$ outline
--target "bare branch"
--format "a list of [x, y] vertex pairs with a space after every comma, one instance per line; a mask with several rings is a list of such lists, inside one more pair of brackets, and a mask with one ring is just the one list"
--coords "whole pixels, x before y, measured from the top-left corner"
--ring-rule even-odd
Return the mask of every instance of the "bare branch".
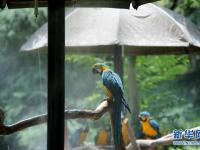
[[[136, 140], [135, 136], [134, 131], [131, 127], [130, 123], [129, 122], [127, 118], [126, 120], [126, 124], [128, 131], [129, 134], [128, 135], [131, 142], [132, 147], [131, 148], [131, 150], [140, 150], [140, 148], [137, 143]], [[129, 150], [130, 148], [130, 146], [127, 146], [127, 150]]]
[[66, 110], [65, 113], [65, 118], [68, 119], [84, 119], [84, 118], [97, 120], [98, 119], [105, 113], [111, 111], [111, 104], [109, 100], [106, 100], [104, 101], [99, 105], [98, 106], [95, 110], [80, 110], [76, 109], [72, 110]]
[[114, 146], [112, 145], [102, 146], [88, 145], [84, 145], [77, 147], [71, 149], [73, 150], [100, 150], [104, 149], [109, 150], [113, 150], [114, 148]]
[[[14, 124], [10, 125], [4, 125], [4, 112], [1, 108], [0, 111], [0, 135], [6, 135], [11, 134], [15, 132], [20, 131], [29, 127], [30, 127], [44, 123], [46, 123], [47, 119], [47, 114], [40, 115], [20, 121]], [[110, 100], [105, 100], [94, 110], [75, 110], [77, 109], [71, 110], [65, 110], [65, 119], [83, 119], [83, 118], [87, 119], [91, 119], [96, 120], [103, 116], [106, 112], [108, 112], [112, 115], [112, 101]], [[152, 147], [168, 145], [172, 144], [173, 140], [173, 135], [172, 133], [164, 136], [158, 139], [154, 140], [136, 140], [134, 136], [134, 132], [131, 127], [127, 119], [127, 125], [129, 136], [131, 142], [128, 146], [127, 149], [130, 150], [137, 150], [141, 149], [138, 147]], [[200, 126], [198, 127], [193, 128], [190, 130], [200, 130]], [[112, 116], [111, 117], [111, 121], [113, 119]]]
[[[30, 127], [44, 123], [46, 123], [47, 119], [47, 114], [40, 115], [30, 118], [20, 121], [11, 125], [4, 125], [3, 120], [4, 122], [4, 112], [1, 108], [0, 111], [0, 135], [6, 135], [11, 134], [15, 132], [20, 131], [29, 127]], [[72, 110], [65, 110], [65, 119], [84, 119], [84, 118], [97, 120], [98, 119], [102, 116], [103, 116], [104, 113], [112, 111], [111, 110], [111, 104], [109, 100], [105, 100], [94, 110], [80, 110], [76, 109]]]
[[[173, 134], [171, 133], [169, 134], [164, 136], [158, 139], [154, 140], [153, 139], [151, 140], [152, 139], [144, 140], [136, 140], [137, 144], [141, 147], [155, 147], [160, 146], [171, 145], [173, 141]], [[189, 130], [200, 130], [200, 126], [198, 127], [196, 127]], [[129, 144], [128, 148], [131, 150], [133, 150], [133, 148], [132, 144]]]

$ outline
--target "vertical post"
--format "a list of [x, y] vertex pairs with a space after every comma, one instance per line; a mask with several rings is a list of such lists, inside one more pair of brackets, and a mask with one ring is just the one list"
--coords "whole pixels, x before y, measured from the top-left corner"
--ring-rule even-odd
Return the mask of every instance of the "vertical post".
[[[135, 68], [136, 58], [134, 55], [133, 57], [129, 57], [128, 60], [128, 90], [129, 100], [131, 100], [131, 108], [133, 112], [132, 113], [131, 119], [131, 123], [134, 128], [135, 133], [137, 134], [137, 131], [139, 131], [139, 123], [138, 116], [140, 111], [140, 107], [139, 102], [137, 86], [136, 79], [136, 72]], [[134, 127], [133, 125], [134, 123]]]
[[6, 0], [0, 0], [0, 8], [3, 9], [5, 8], [6, 4]]
[[117, 44], [114, 48], [114, 71], [119, 74], [120, 77], [123, 82], [123, 51], [121, 46], [117, 46]]
[[48, 3], [48, 123], [47, 127], [48, 129], [47, 146], [48, 150], [64, 150], [64, 96], [65, 92], [64, 91], [65, 87], [64, 83], [64, 59], [65, 51], [64, 53], [65, 39], [65, 31], [64, 12], [65, 14], [64, 7], [64, 0], [54, 1], [56, 0], [49, 0]]
[[[115, 47], [114, 45], [114, 71], [118, 74], [119, 74], [120, 77], [123, 83], [123, 51], [121, 46], [116, 45]], [[121, 134], [121, 141], [120, 148], [118, 149], [123, 150], [127, 149], [125, 147], [125, 146], [122, 135], [122, 132]], [[111, 119], [112, 129], [115, 130], [114, 125], [114, 116], [113, 111], [110, 116], [111, 116]], [[114, 130], [113, 132], [113, 137], [114, 135]]]

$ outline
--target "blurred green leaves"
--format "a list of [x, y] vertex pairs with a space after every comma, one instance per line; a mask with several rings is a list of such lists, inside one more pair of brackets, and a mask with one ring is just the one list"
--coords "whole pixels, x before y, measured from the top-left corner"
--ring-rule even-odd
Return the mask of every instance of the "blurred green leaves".
[[[47, 14], [46, 9], [39, 9], [39, 17], [36, 19], [34, 18], [33, 9], [24, 9], [10, 10], [6, 9], [0, 12], [0, 66], [1, 70], [0, 75], [1, 82], [0, 83], [0, 106], [5, 110], [6, 116], [5, 124], [11, 124], [20, 120], [40, 114], [46, 112], [46, 87], [47, 83], [46, 70], [46, 56], [43, 54], [41, 54], [41, 76], [39, 72], [39, 64], [38, 53], [27, 54], [19, 51], [21, 46], [30, 36], [37, 28], [47, 21]], [[40, 128], [39, 134], [35, 134], [37, 129], [33, 128], [32, 130], [26, 130], [25, 133], [21, 132], [14, 134], [4, 138], [4, 142], [0, 142], [0, 146], [2, 150], [12, 149], [19, 150], [23, 149], [25, 146], [29, 145], [30, 147], [36, 144], [40, 145], [42, 141], [40, 142], [36, 141], [30, 139], [40, 139], [41, 135], [46, 136], [46, 131]], [[41, 78], [43, 90], [41, 92], [40, 85], [40, 78]], [[41, 106], [41, 100], [44, 106], [44, 107]], [[25, 149], [29, 149], [26, 146]], [[24, 140], [29, 139], [29, 141]]]
[[[47, 13], [46, 9], [39, 9], [39, 16], [36, 20], [34, 14], [34, 9], [23, 9], [19, 10], [8, 10], [0, 11], [0, 66], [1, 70], [0, 77], [0, 106], [4, 108], [6, 112], [6, 124], [10, 124], [16, 121], [42, 113], [46, 111], [47, 87], [47, 80], [46, 76], [47, 72], [47, 60], [46, 55], [41, 54], [41, 75], [40, 77], [38, 62], [38, 53], [25, 54], [19, 51], [21, 44], [25, 42], [35, 30], [47, 21]], [[171, 56], [147, 56], [137, 57], [137, 61], [136, 65], [138, 89], [141, 102], [141, 110], [146, 110], [150, 111], [154, 118], [160, 122], [161, 129], [163, 133], [167, 133], [176, 128], [187, 128], [199, 125], [199, 114], [193, 110], [195, 104], [192, 96], [185, 96], [185, 94], [193, 88], [198, 97], [199, 92], [196, 80], [192, 83], [187, 82], [181, 86], [176, 81], [190, 69], [190, 60], [187, 55], [183, 56]], [[91, 69], [92, 65], [97, 62], [112, 61], [112, 56], [99, 56], [99, 57], [84, 55], [65, 55], [66, 69], [65, 68], [66, 89], [66, 107], [70, 108], [87, 108], [94, 109], [104, 97], [100, 76], [96, 76], [92, 74]], [[28, 150], [39, 150], [45, 148], [36, 147], [45, 144], [46, 130], [45, 125], [28, 129], [13, 135], [4, 138], [0, 140], [0, 146], [2, 150], [7, 150], [9, 145], [12, 149], [19, 150], [25, 149]], [[180, 13], [185, 15], [195, 23], [200, 26], [200, 0], [179, 0], [175, 10]], [[91, 135], [89, 139], [90, 143], [96, 132], [102, 125], [109, 124], [108, 115], [95, 122], [82, 120], [74, 121], [69, 121], [70, 132], [88, 123], [91, 128]], [[170, 7], [173, 1], [168, 0], [164, 0], [159, 2], [163, 5]], [[127, 84], [127, 66], [125, 63], [125, 82]], [[40, 78], [42, 82], [42, 92], [40, 88]], [[196, 78], [200, 75], [197, 69]], [[41, 102], [44, 106], [43, 111], [41, 107]], [[195, 77], [190, 75], [191, 80]], [[186, 81], [188, 76], [182, 80]], [[45, 140], [42, 142], [40, 137]], [[180, 92], [184, 88], [186, 90]], [[125, 83], [125, 90], [127, 86]], [[191, 84], [193, 86], [187, 86]], [[127, 90], [124, 92], [127, 94]]]
[[148, 90], [151, 88], [155, 88], [155, 87], [160, 81], [167, 80], [171, 80], [176, 78], [176, 76], [185, 73], [187, 70], [189, 61], [187, 57], [188, 56], [147, 56], [143, 57], [138, 57], [137, 60], [137, 66], [136, 64], [137, 72], [137, 79], [139, 83], [140, 81], [140, 87], [138, 87], [142, 90]]

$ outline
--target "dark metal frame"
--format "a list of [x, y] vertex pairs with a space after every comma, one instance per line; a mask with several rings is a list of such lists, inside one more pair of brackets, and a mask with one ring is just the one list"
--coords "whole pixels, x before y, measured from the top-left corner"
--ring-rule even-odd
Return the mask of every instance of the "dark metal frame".
[[65, 76], [64, 69], [65, 45], [65, 19], [64, 21], [65, 11], [64, 0], [54, 1], [56, 0], [49, 0], [48, 7], [48, 42], [48, 126], [47, 124], [48, 131], [47, 140], [48, 138], [47, 146], [48, 150], [64, 150], [64, 112], [65, 100], [64, 102], [65, 93], [64, 88], [65, 90], [64, 74]]
[[114, 71], [119, 74], [119, 77], [120, 75], [122, 82], [123, 80], [123, 47], [121, 46], [116, 45], [114, 49]]
[[[73, 5], [72, 0], [57, 0], [59, 1], [52, 0], [46, 1], [48, 0], [38, 0], [38, 5], [39, 7], [48, 5], [48, 65], [48, 122], [47, 126], [48, 128], [48, 132], [47, 139], [48, 137], [47, 146], [48, 150], [64, 150], [64, 115], [65, 103], [64, 99], [65, 95], [65, 80], [64, 76], [65, 74], [64, 70], [65, 44], [65, 5]], [[109, 1], [103, 0], [99, 0], [102, 2], [93, 1], [96, 2], [92, 5], [100, 7], [100, 6], [116, 8], [128, 8], [131, 1], [133, 2], [134, 8], [137, 8], [138, 6], [147, 2], [158, 1], [156, 0], [124, 0], [122, 5], [122, 0], [113, 0], [113, 2], [107, 3]], [[114, 60], [115, 70], [120, 76], [123, 81], [123, 49], [119, 46], [114, 46]], [[33, 7], [33, 0], [20, 1], [22, 0], [0, 0], [0, 8], [4, 8], [7, 4], [9, 8], [16, 8]], [[76, 4], [75, 5], [86, 6], [91, 6], [90, 1], [83, 0]]]
[[[129, 6], [131, 2], [131, 0], [77, 0], [79, 1], [71, 0], [65, 0], [65, 6], [71, 7], [69, 6], [84, 7], [103, 7], [120, 8], [129, 8]], [[5, 6], [5, 5], [1, 6], [2, 3], [1, 1], [6, 1], [3, 3], [6, 3], [9, 9], [16, 8], [33, 8], [34, 6], [34, 0], [0, 0], [0, 5], [1, 7]], [[38, 7], [47, 7], [48, 5], [48, 0], [38, 0]]]

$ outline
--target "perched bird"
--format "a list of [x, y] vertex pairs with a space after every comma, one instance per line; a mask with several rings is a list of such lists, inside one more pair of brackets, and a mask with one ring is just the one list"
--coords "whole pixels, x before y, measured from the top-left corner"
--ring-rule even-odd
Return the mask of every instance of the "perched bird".
[[139, 115], [139, 118], [140, 122], [143, 135], [147, 138], [155, 139], [160, 138], [161, 135], [159, 130], [159, 126], [157, 122], [150, 117], [150, 113], [146, 111], [143, 112], [142, 111]]
[[128, 130], [127, 125], [128, 119], [126, 118], [122, 118], [122, 137], [125, 145], [129, 144], [130, 140], [129, 142]]
[[83, 145], [83, 143], [85, 140], [89, 131], [89, 128], [87, 127], [83, 128], [81, 128], [76, 130], [72, 135], [70, 139], [71, 148], [72, 147], [76, 147], [82, 145]]
[[117, 74], [108, 68], [109, 67], [102, 63], [98, 63], [94, 65], [92, 69], [93, 73], [100, 74], [102, 78], [102, 80], [106, 94], [109, 99], [113, 100], [114, 116], [114, 139], [115, 149], [117, 150], [120, 148], [121, 134], [121, 114], [122, 106], [124, 106], [130, 113], [130, 109], [124, 97], [123, 88], [122, 82], [118, 74]]
[[100, 129], [100, 130], [95, 137], [95, 145], [101, 146], [110, 145], [111, 143], [110, 131], [110, 127], [109, 126], [105, 126], [107, 127]]

